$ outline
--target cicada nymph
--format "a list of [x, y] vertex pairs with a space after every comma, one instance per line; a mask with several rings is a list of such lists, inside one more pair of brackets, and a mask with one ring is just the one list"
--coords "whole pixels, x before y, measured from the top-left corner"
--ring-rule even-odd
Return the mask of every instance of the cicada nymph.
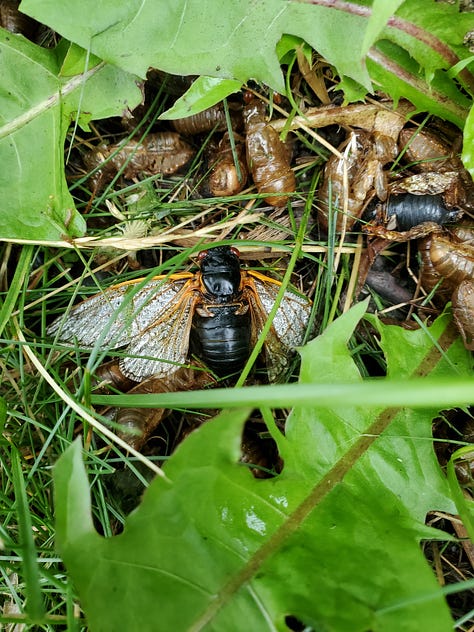
[[406, 118], [396, 110], [389, 110], [381, 107], [374, 116], [371, 130], [356, 130], [350, 131], [345, 141], [338, 147], [338, 151], [329, 158], [325, 167], [319, 195], [320, 205], [318, 212], [318, 220], [322, 229], [327, 231], [330, 224], [335, 227], [336, 232], [349, 231], [363, 214], [369, 204], [375, 196], [382, 201], [387, 200], [389, 175], [385, 167], [397, 157], [397, 140]]
[[423, 286], [429, 291], [441, 282], [441, 288], [452, 292], [464, 279], [474, 279], [474, 230], [471, 224], [459, 224], [448, 231], [436, 232], [420, 242], [420, 251], [422, 263], [421, 277]]
[[102, 188], [107, 181], [112, 179], [120, 170], [125, 178], [131, 179], [141, 174], [148, 176], [159, 174], [168, 175], [172, 174], [188, 163], [195, 153], [194, 149], [175, 132], [158, 132], [147, 135], [141, 142], [134, 139], [129, 140], [128, 142], [108, 145], [102, 144], [84, 155], [83, 159], [86, 166], [90, 171], [95, 170], [90, 179], [92, 186], [96, 189]]
[[265, 104], [259, 98], [248, 98], [243, 113], [246, 136], [246, 146], [247, 162], [257, 189], [259, 193], [266, 194], [265, 203], [276, 207], [285, 206], [289, 198], [288, 194], [293, 193], [296, 188], [296, 179], [290, 165], [290, 157], [288, 147], [283, 143], [278, 134], [267, 120]]
[[[66, 319], [59, 318], [48, 327], [48, 335], [57, 335], [59, 340], [88, 348], [93, 347], [100, 336], [101, 347], [107, 349], [125, 348], [126, 353], [119, 363], [120, 370], [127, 378], [139, 382], [151, 377], [164, 377], [170, 375], [189, 360], [189, 354], [194, 353], [217, 374], [223, 376], [236, 373], [243, 367], [275, 303], [280, 287], [280, 283], [255, 271], [241, 269], [238, 251], [229, 247], [217, 247], [200, 253], [198, 260], [200, 270], [195, 273], [180, 273], [166, 277], [157, 277], [140, 287], [140, 279], [113, 286], [103, 293], [90, 298], [75, 306]], [[288, 366], [292, 348], [302, 344], [308, 324], [311, 307], [309, 299], [292, 291], [285, 291], [264, 345], [265, 362], [270, 382], [278, 379]]]
[[452, 298], [452, 303], [453, 317], [463, 339], [465, 347], [474, 352], [474, 279], [470, 278], [463, 281], [459, 284], [453, 293]]

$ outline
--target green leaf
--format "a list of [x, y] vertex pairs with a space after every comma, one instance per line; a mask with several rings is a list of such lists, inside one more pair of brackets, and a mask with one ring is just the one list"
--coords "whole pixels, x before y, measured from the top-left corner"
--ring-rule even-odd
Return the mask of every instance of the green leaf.
[[171, 108], [162, 114], [159, 118], [168, 120], [187, 117], [202, 111], [216, 104], [231, 94], [239, 91], [241, 87], [240, 81], [203, 76], [197, 78], [183, 96], [178, 99]]
[[447, 477], [453, 499], [456, 505], [457, 512], [460, 516], [470, 538], [474, 543], [474, 502], [469, 494], [465, 494], [461, 487], [456, 475], [455, 464], [458, 461], [462, 461], [465, 457], [468, 468], [474, 457], [474, 451], [472, 445], [457, 450], [451, 457], [447, 465]]
[[381, 32], [385, 27], [390, 17], [395, 13], [398, 8], [405, 0], [373, 0], [371, 13], [365, 34], [362, 50], [365, 54], [378, 38]]
[[462, 160], [464, 165], [474, 179], [474, 107], [471, 107], [465, 126], [463, 139]]
[[[241, 429], [249, 411], [229, 410], [192, 433], [178, 448], [165, 467], [168, 480], [155, 479], [146, 492], [141, 505], [127, 519], [122, 535], [104, 539], [92, 531], [87, 480], [78, 443], [68, 450], [56, 467], [56, 504], [58, 508], [58, 544], [67, 567], [77, 587], [91, 630], [105, 632], [119, 629], [149, 631], [158, 629], [231, 631], [286, 629], [285, 617], [293, 615], [313, 629], [356, 632], [369, 630], [444, 632], [453, 629], [449, 611], [418, 544], [421, 538], [447, 539], [446, 535], [423, 525], [428, 509], [453, 510], [449, 489], [432, 450], [431, 420], [438, 410], [387, 409], [382, 406], [354, 406], [337, 399], [330, 405], [307, 404], [293, 408], [283, 436], [274, 428], [283, 464], [282, 472], [272, 479], [257, 480], [239, 462]], [[441, 356], [431, 339], [443, 340], [448, 319], [423, 334], [401, 330], [396, 337], [380, 323], [381, 345], [397, 379], [407, 379], [428, 366], [442, 374], [470, 375], [471, 359], [458, 340]], [[365, 311], [362, 303], [334, 322], [326, 332], [302, 349], [301, 381], [311, 386], [334, 381], [364, 383], [345, 344]], [[397, 359], [400, 345], [413, 351], [405, 368]]]
[[78, 117], [80, 122], [119, 114], [128, 106], [133, 107], [142, 99], [134, 77], [116, 68], [101, 63], [79, 74], [69, 75], [73, 67], [85, 69], [88, 58], [87, 52], [74, 47], [75, 61], [72, 65], [69, 49], [48, 50], [40, 48], [22, 37], [0, 30], [0, 49], [2, 61], [2, 91], [0, 95], [0, 159], [3, 166], [0, 176], [0, 189], [2, 201], [2, 212], [0, 216], [0, 237], [9, 239], [54, 240], [81, 235], [85, 230], [85, 222], [76, 210], [66, 182], [64, 170], [64, 143], [70, 122]]
[[440, 70], [435, 71], [428, 83], [423, 77], [422, 68], [411, 56], [408, 52], [388, 40], [380, 40], [368, 53], [367, 63], [371, 76], [376, 84], [383, 90], [390, 94], [395, 101], [401, 98], [406, 98], [416, 105], [419, 111], [427, 111], [452, 122], [462, 129], [472, 101], [467, 97], [449, 77], [447, 72]]
[[[474, 15], [469, 12], [460, 13], [457, 4], [430, 2], [423, 0], [405, 0], [397, 11], [395, 19], [386, 28], [383, 35], [407, 50], [426, 72], [433, 72], [439, 69], [449, 70], [458, 60], [471, 55], [463, 42], [466, 33], [474, 27]], [[471, 82], [471, 91], [473, 86]]]
[[214, 0], [178, 0], [172, 3], [157, 3], [151, 0], [139, 0], [123, 3], [64, 0], [59, 4], [42, 0], [23, 0], [20, 10], [50, 26], [68, 39], [91, 51], [97, 56], [143, 78], [150, 66], [178, 75], [196, 74], [237, 80], [244, 84], [250, 78], [264, 83], [280, 92], [285, 92], [284, 83], [276, 52], [276, 45], [284, 33], [303, 38], [343, 74], [351, 77], [369, 89], [371, 84], [362, 59], [362, 45], [366, 20], [359, 15], [322, 6], [276, 0], [243, 0], [239, 2], [227, 1], [220, 4], [217, 11]]
[[22, 553], [21, 555], [24, 575], [27, 587], [27, 607], [28, 615], [33, 622], [41, 622], [45, 612], [41, 587], [40, 582], [40, 575], [38, 565], [38, 558], [33, 535], [33, 528], [29, 508], [28, 499], [19, 451], [16, 447], [12, 447], [10, 454], [13, 480], [15, 495], [15, 502], [18, 519], [18, 527]]

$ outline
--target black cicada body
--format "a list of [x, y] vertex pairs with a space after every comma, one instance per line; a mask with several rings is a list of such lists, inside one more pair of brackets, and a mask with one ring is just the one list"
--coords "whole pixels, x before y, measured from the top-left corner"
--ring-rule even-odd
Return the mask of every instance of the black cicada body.
[[[86, 300], [74, 307], [67, 318], [59, 318], [48, 327], [48, 335], [57, 335], [59, 340], [89, 348], [97, 344], [104, 349], [124, 348], [126, 353], [119, 365], [124, 376], [139, 383], [150, 376], [161, 377], [170, 375], [186, 362], [191, 351], [219, 375], [228, 375], [242, 369], [275, 303], [281, 283], [257, 272], [242, 270], [237, 249], [227, 247], [218, 247], [200, 253], [198, 258], [199, 272], [156, 277], [146, 284], [140, 279], [120, 284]], [[264, 345], [265, 360], [270, 381], [277, 379], [287, 366], [291, 350], [302, 343], [309, 320], [311, 301], [291, 291], [285, 291]]]
[[241, 275], [240, 264], [237, 252], [231, 248], [217, 248], [213, 250], [201, 252], [199, 258], [201, 265], [201, 279], [203, 291], [203, 302], [196, 307], [192, 325], [191, 349], [211, 368], [220, 375], [230, 374], [242, 368], [249, 356], [251, 339], [251, 316], [248, 304], [242, 303]]
[[399, 195], [391, 196], [386, 206], [385, 212], [387, 216], [387, 222], [390, 218], [395, 217], [397, 229], [403, 231], [408, 230], [424, 222], [434, 222], [441, 225], [454, 222], [458, 219], [460, 214], [458, 209], [448, 209], [445, 205], [441, 195], [416, 195], [409, 193]]

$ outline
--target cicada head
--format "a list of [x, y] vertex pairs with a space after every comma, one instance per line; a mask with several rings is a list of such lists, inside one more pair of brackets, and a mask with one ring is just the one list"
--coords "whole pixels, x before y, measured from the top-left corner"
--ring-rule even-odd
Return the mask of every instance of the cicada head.
[[201, 278], [205, 289], [205, 293], [214, 301], [218, 303], [226, 303], [234, 300], [239, 293], [241, 281], [241, 276], [239, 256], [238, 250], [232, 247], [224, 246], [202, 251], [199, 255], [198, 259], [201, 270]]

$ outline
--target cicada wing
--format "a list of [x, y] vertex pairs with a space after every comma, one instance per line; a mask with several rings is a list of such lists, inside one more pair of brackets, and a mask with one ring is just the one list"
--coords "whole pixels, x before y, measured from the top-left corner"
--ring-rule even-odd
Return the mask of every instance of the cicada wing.
[[[288, 366], [292, 350], [303, 343], [304, 338], [309, 322], [311, 310], [311, 301], [287, 289], [283, 296], [264, 344], [264, 350], [269, 379], [274, 382], [284, 371]], [[254, 290], [248, 292], [248, 298], [251, 308], [254, 335], [258, 338], [275, 303], [281, 285], [261, 275], [250, 272], [249, 290], [253, 284]]]
[[68, 343], [75, 342], [84, 347], [92, 347], [101, 336], [101, 346], [113, 349], [121, 347], [137, 336], [156, 319], [158, 314], [164, 311], [177, 300], [181, 291], [186, 284], [185, 280], [174, 281], [166, 278], [157, 278], [152, 280], [137, 291], [136, 287], [140, 280], [115, 286], [82, 302], [73, 308], [67, 318], [59, 317], [48, 327], [47, 332], [50, 336], [57, 335], [60, 341]]
[[127, 355], [120, 360], [120, 368], [123, 374], [130, 379], [137, 381], [141, 381], [151, 376], [164, 377], [172, 374], [186, 361], [188, 353], [192, 321], [195, 309], [195, 304], [199, 299], [198, 294], [185, 287], [156, 319], [130, 341], [126, 349]]

